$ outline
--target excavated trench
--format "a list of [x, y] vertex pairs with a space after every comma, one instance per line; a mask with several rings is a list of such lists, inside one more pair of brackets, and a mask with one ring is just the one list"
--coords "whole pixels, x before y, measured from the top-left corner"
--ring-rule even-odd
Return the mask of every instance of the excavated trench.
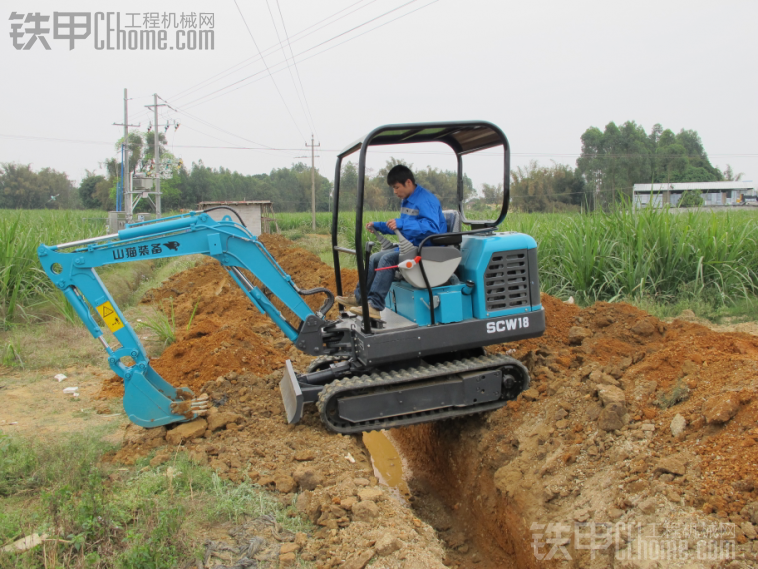
[[483, 420], [474, 418], [444, 422], [364, 434], [363, 441], [370, 454], [375, 472], [380, 481], [394, 489], [395, 496], [412, 508], [416, 515], [434, 528], [446, 548], [445, 565], [462, 569], [498, 569], [535, 568], [539, 566], [531, 550], [531, 537], [516, 504], [503, 498], [494, 486], [491, 473], [483, 472], [483, 459], [476, 453], [475, 432]]

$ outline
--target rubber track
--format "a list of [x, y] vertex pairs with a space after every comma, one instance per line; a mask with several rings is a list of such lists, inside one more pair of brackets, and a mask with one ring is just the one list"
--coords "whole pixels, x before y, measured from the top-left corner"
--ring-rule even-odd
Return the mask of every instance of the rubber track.
[[351, 377], [335, 381], [325, 386], [318, 399], [317, 406], [324, 424], [331, 430], [345, 434], [387, 429], [473, 414], [496, 409], [505, 405], [508, 400], [505, 392], [500, 400], [458, 408], [452, 407], [403, 415], [357, 423], [339, 421], [335, 422], [327, 413], [327, 409], [334, 398], [351, 394], [355, 391], [363, 392], [367, 389], [381, 388], [406, 383], [469, 372], [511, 366], [517, 367], [527, 379], [521, 390], [526, 389], [529, 383], [529, 373], [521, 362], [509, 356], [503, 355], [489, 355], [432, 365]]

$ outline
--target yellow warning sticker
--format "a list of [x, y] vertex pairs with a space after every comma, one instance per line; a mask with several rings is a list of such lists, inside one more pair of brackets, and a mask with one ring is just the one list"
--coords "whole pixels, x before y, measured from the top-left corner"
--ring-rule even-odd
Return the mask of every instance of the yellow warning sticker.
[[110, 330], [114, 333], [124, 327], [123, 323], [110, 302], [105, 302], [97, 307], [98, 312]]

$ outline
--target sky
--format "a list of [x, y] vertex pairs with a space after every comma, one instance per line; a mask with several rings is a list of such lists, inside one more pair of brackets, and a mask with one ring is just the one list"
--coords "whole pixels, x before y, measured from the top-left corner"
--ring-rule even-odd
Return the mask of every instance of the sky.
[[[648, 131], [656, 122], [676, 132], [683, 128], [698, 131], [713, 165], [744, 173], [744, 180], [758, 180], [758, 122], [755, 25], [758, 3], [753, 0], [689, 1], [667, 0], [624, 2], [593, 1], [395, 0], [129, 0], [30, 0], [3, 4], [0, 62], [3, 78], [0, 94], [0, 162], [31, 164], [34, 169], [52, 167], [78, 182], [90, 171], [103, 173], [102, 161], [117, 156], [116, 143], [123, 131], [124, 89], [128, 89], [129, 122], [144, 130], [152, 123], [153, 94], [160, 96], [159, 121], [171, 151], [187, 165], [202, 160], [206, 166], [227, 168], [246, 174], [266, 173], [299, 161], [309, 163], [311, 134], [318, 145], [316, 168], [332, 180], [336, 153], [380, 124], [480, 119], [496, 123], [509, 138], [514, 168], [534, 160], [574, 165], [581, 151], [580, 135], [589, 127], [634, 120]], [[56, 9], [61, 23], [70, 22], [66, 12], [90, 14], [90, 37], [82, 39], [53, 38], [53, 30], [41, 38], [27, 50], [30, 34], [11, 38], [14, 10], [25, 17], [29, 12], [51, 17], [42, 27], [52, 28]], [[447, 147], [435, 144], [370, 151], [369, 168], [380, 169], [391, 155], [419, 167], [455, 168], [454, 157]], [[118, 32], [108, 33], [107, 8], [114, 29], [117, 13], [124, 32], [145, 30], [151, 21], [166, 33], [166, 50], [107, 49], [108, 38], [115, 45]], [[503, 181], [501, 152], [491, 151], [467, 159], [464, 167], [476, 186]], [[213, 30], [214, 49], [186, 49], [199, 30]], [[59, 35], [84, 35], [85, 29], [59, 26]]]

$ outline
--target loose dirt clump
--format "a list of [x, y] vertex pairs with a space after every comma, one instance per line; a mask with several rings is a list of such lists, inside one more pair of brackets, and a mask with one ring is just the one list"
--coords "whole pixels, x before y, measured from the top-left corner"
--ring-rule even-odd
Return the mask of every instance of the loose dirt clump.
[[[662, 566], [710, 566], [696, 560], [704, 531], [727, 523], [736, 557], [755, 560], [758, 519], [758, 398], [758, 337], [742, 333], [718, 333], [696, 323], [678, 320], [667, 324], [625, 303], [599, 303], [584, 309], [543, 294], [548, 329], [541, 338], [487, 348], [493, 352], [508, 352], [528, 365], [533, 384], [516, 400], [494, 413], [392, 431], [392, 437], [412, 472], [412, 510], [392, 498], [374, 479], [370, 459], [360, 439], [327, 433], [311, 405], [299, 426], [287, 426], [277, 386], [287, 357], [302, 371], [311, 358], [300, 354], [266, 317], [258, 313], [222, 267], [211, 260], [170, 279], [145, 299], [166, 309], [173, 300], [178, 340], [151, 364], [168, 382], [208, 394], [215, 408], [208, 418], [186, 427], [192, 438], [184, 439], [175, 428], [157, 438], [135, 427], [114, 459], [129, 462], [173, 440], [152, 459], [156, 464], [181, 449], [230, 480], [249, 479], [279, 492], [285, 501], [293, 501], [318, 527], [299, 555], [321, 567], [364, 567], [373, 558], [377, 567], [454, 567], [483, 569], [558, 566], [570, 557], [574, 567], [645, 567], [635, 553], [652, 538], [635, 528], [658, 528], [658, 539], [675, 540], [685, 555]], [[333, 270], [313, 255], [274, 235], [261, 238], [282, 267], [302, 289], [322, 287], [335, 291]], [[574, 532], [593, 522], [611, 524], [616, 532], [603, 548], [583, 549]], [[344, 291], [354, 288], [355, 273], [343, 270]], [[103, 394], [116, 395], [120, 381], [104, 384]], [[306, 298], [313, 309], [321, 305], [322, 294]], [[548, 531], [569, 527], [558, 541]], [[558, 542], [557, 556], [540, 560]]]

